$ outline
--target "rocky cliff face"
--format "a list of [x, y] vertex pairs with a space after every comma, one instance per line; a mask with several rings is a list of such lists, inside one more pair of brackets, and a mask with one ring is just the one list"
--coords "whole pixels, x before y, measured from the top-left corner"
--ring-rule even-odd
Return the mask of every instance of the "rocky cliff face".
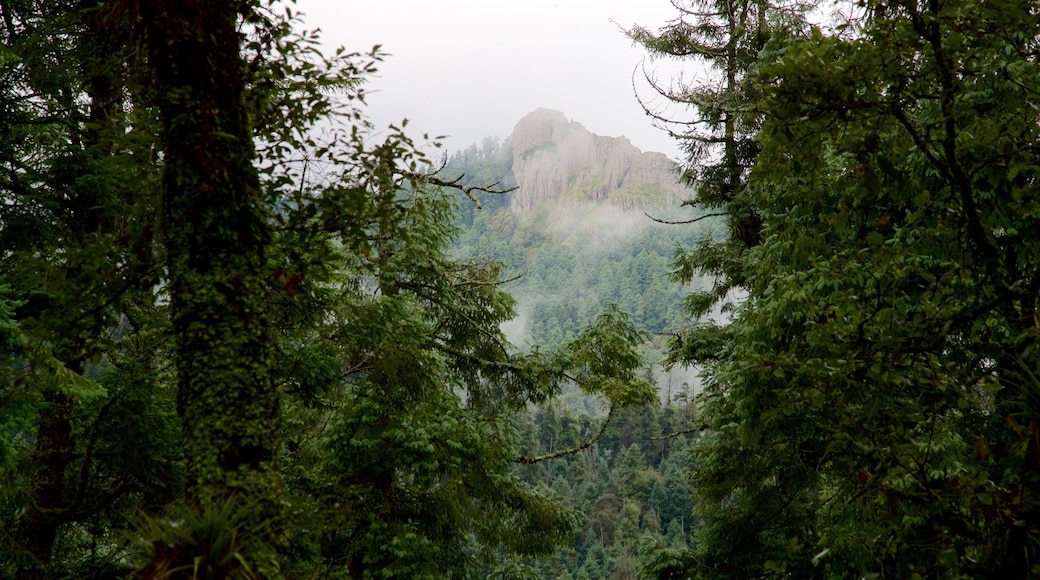
[[504, 145], [513, 157], [512, 169], [519, 189], [512, 196], [513, 209], [524, 212], [547, 200], [575, 203], [588, 202], [605, 202], [623, 209], [645, 211], [672, 206], [690, 196], [690, 191], [677, 183], [676, 165], [660, 153], [643, 153], [623, 137], [603, 137], [592, 134], [579, 123], [569, 121], [562, 112], [542, 108], [530, 113], [518, 122], [513, 133]]

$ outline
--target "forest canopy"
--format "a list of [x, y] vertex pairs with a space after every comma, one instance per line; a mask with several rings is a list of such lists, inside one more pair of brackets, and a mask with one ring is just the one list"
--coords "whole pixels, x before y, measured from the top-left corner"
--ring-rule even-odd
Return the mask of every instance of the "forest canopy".
[[[683, 181], [693, 189], [692, 211], [672, 264], [676, 286], [709, 277], [685, 296], [683, 313], [659, 304], [630, 314], [613, 305], [546, 330], [549, 344], [515, 348], [502, 330], [518, 305], [503, 285], [503, 269], [528, 259], [515, 248], [459, 249], [488, 227], [457, 176], [436, 172], [435, 141], [411, 136], [404, 121], [378, 134], [364, 116], [365, 81], [381, 65], [381, 52], [325, 54], [282, 3], [234, 0], [87, 3], [59, 0], [0, 5], [0, 520], [0, 576], [17, 578], [230, 577], [432, 578], [498, 576], [709, 578], [1022, 578], [1040, 575], [1040, 195], [1040, 61], [1040, 8], [1024, 0], [848, 2], [821, 19], [822, 5], [760, 0], [675, 0], [676, 18], [656, 32], [636, 25], [625, 32], [656, 58], [677, 58], [705, 72], [702, 84], [656, 83], [661, 95], [685, 107], [687, 119], [646, 110], [684, 146]], [[652, 338], [637, 321], [668, 337], [668, 364], [700, 368], [704, 390], [680, 393], [662, 410], [643, 354]], [[602, 418], [574, 417], [560, 396], [576, 391], [603, 402]], [[626, 299], [664, 284], [630, 256], [623, 275], [644, 278]], [[700, 235], [705, 218], [722, 220], [724, 232]], [[564, 267], [550, 267], [535, 279], [558, 280]], [[579, 539], [580, 563], [566, 555]], [[488, 177], [501, 171], [486, 157]]]

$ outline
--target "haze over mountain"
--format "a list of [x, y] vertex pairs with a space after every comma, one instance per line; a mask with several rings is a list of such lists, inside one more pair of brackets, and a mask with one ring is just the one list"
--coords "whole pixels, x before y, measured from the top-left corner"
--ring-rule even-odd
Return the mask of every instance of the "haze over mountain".
[[482, 198], [485, 211], [479, 211], [465, 199], [461, 205], [461, 223], [470, 225], [480, 213], [490, 221], [491, 228], [513, 246], [532, 247], [547, 242], [569, 244], [581, 243], [587, 248], [629, 236], [655, 223], [646, 214], [664, 218], [689, 217], [687, 209], [680, 210], [680, 203], [693, 193], [680, 183], [677, 165], [661, 153], [639, 151], [627, 138], [596, 135], [560, 111], [540, 108], [519, 119], [511, 135], [503, 141], [490, 136], [450, 157], [445, 173], [449, 178], [461, 175], [465, 185], [484, 185], [495, 183], [517, 189], [507, 194]]
[[[497, 260], [504, 265], [507, 278], [518, 277], [507, 288], [518, 300], [518, 317], [505, 327], [514, 344], [558, 345], [573, 339], [577, 332], [612, 302], [631, 315], [637, 324], [655, 335], [645, 354], [653, 361], [659, 361], [666, 333], [684, 321], [683, 298], [688, 290], [672, 279], [674, 255], [677, 247], [691, 247], [698, 239], [711, 234], [712, 219], [681, 227], [657, 223], [645, 215], [691, 217], [690, 210], [679, 205], [693, 193], [678, 182], [677, 166], [663, 154], [642, 152], [623, 137], [597, 136], [559, 111], [540, 108], [521, 118], [505, 141], [490, 137], [451, 156], [444, 171], [449, 178], [461, 175], [465, 185], [485, 185], [497, 182], [518, 188], [507, 194], [481, 196], [482, 209], [461, 196], [459, 224], [464, 230], [456, 245], [459, 256]], [[657, 370], [663, 399], [684, 382], [697, 383], [691, 372]]]
[[512, 169], [519, 189], [512, 197], [512, 208], [527, 212], [545, 200], [604, 202], [628, 210], [644, 211], [672, 206], [688, 194], [686, 188], [678, 184], [675, 164], [662, 153], [642, 152], [625, 137], [606, 137], [593, 134], [578, 122], [571, 121], [560, 111], [540, 108], [520, 119], [504, 146], [504, 153], [512, 156]]

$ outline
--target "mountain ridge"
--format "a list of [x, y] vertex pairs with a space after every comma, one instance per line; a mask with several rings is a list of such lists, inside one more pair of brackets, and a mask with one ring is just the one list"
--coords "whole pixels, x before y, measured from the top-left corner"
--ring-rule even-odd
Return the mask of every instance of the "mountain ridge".
[[626, 212], [643, 211], [672, 207], [690, 196], [690, 190], [679, 183], [678, 166], [662, 153], [641, 151], [625, 137], [609, 137], [593, 134], [579, 123], [568, 119], [563, 112], [546, 108], [539, 108], [520, 119], [503, 145], [503, 153], [512, 158], [511, 168], [518, 190], [510, 197], [513, 211], [525, 213], [546, 202], [570, 203], [593, 202], [616, 206]]

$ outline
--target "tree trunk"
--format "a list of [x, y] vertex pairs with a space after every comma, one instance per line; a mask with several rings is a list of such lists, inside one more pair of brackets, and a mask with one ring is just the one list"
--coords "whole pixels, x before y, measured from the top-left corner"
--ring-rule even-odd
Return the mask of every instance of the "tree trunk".
[[31, 566], [20, 566], [17, 576], [18, 580], [32, 580], [45, 578], [47, 569], [50, 564], [59, 525], [64, 522], [65, 508], [65, 472], [75, 452], [75, 440], [71, 433], [72, 399], [67, 395], [53, 389], [45, 392], [46, 407], [43, 411], [31, 464], [38, 467], [29, 486], [32, 500], [28, 504], [27, 510], [20, 519], [17, 532], [22, 544], [35, 561]]
[[[66, 473], [75, 456], [77, 442], [72, 423], [76, 413], [74, 398], [54, 388], [43, 391], [44, 405], [41, 410], [35, 445], [30, 461], [33, 470], [26, 510], [18, 520], [16, 534], [34, 561], [19, 568], [17, 578], [26, 580], [47, 577], [60, 526], [76, 519], [74, 501], [67, 497]], [[112, 149], [110, 124], [122, 106], [121, 81], [117, 76], [122, 64], [118, 59], [126, 40], [104, 22], [97, 10], [90, 10], [85, 1], [79, 9], [82, 20], [77, 57], [90, 105], [88, 126], [81, 134], [73, 132], [74, 139], [81, 135], [84, 158], [99, 158], [111, 155]], [[86, 190], [71, 204], [73, 209], [64, 224], [73, 250], [86, 245], [90, 236], [111, 230], [113, 223], [106, 217], [104, 200], [97, 197], [96, 191]], [[105, 321], [101, 319], [86, 325], [66, 343], [56, 345], [55, 350], [64, 365], [77, 374], [82, 374], [85, 364], [85, 350], [103, 331]], [[41, 316], [57, 327], [63, 326], [82, 309], [91, 307], [60, 302]], [[67, 266], [69, 280], [78, 279], [79, 265]], [[73, 301], [82, 297], [72, 290]], [[96, 300], [105, 301], [103, 293]]]
[[271, 517], [281, 484], [275, 463], [279, 423], [279, 396], [270, 378], [274, 352], [268, 339], [269, 321], [264, 302], [265, 249], [268, 242], [267, 219], [254, 162], [255, 152], [243, 102], [244, 81], [237, 22], [249, 3], [230, 0], [153, 0], [142, 5], [150, 64], [154, 72], [163, 126], [164, 173], [162, 211], [178, 379], [178, 410], [183, 420], [189, 496], [199, 501], [238, 494], [261, 505], [258, 513]]

